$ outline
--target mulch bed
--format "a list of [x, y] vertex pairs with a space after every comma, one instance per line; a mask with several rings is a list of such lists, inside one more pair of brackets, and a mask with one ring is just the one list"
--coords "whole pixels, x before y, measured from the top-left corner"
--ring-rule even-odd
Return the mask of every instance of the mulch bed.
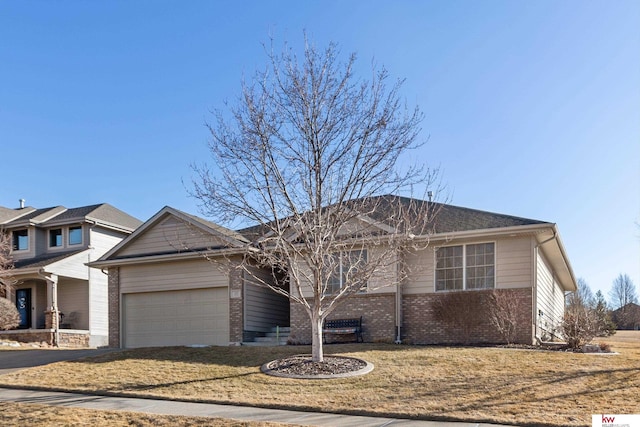
[[373, 367], [365, 361], [360, 359], [349, 357], [328, 355], [324, 357], [323, 362], [313, 362], [311, 355], [295, 355], [289, 357], [275, 360], [267, 363], [262, 367], [262, 371], [270, 375], [295, 378], [319, 378], [346, 377], [353, 374], [358, 375], [368, 367]]

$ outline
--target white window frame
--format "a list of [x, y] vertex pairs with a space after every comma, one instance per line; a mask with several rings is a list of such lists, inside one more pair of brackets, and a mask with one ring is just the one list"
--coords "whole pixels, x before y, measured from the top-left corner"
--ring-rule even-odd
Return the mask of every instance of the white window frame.
[[[339, 262], [338, 269], [339, 287], [330, 286], [334, 283], [332, 282], [333, 274], [329, 279], [330, 282], [327, 284], [326, 295], [331, 295], [335, 293], [344, 287], [344, 265], [343, 261], [344, 259], [343, 254], [355, 252], [362, 253], [364, 257], [365, 263], [368, 262], [368, 256], [369, 258], [368, 250], [363, 248], [364, 249], [355, 249], [342, 252], [337, 254]], [[368, 287], [368, 282], [357, 292], [359, 293], [363, 293], [367, 291]]]
[[[434, 270], [433, 280], [435, 292], [446, 292], [467, 291], [471, 291], [491, 289], [496, 289], [497, 275], [497, 241], [481, 241], [479, 242], [461, 243], [461, 244], [441, 246], [436, 247], [434, 251]], [[493, 244], [494, 248], [493, 254], [494, 258], [493, 269], [494, 269], [493, 280], [493, 287], [477, 288], [467, 288], [467, 246], [487, 244], [489, 243]], [[459, 247], [462, 246], [462, 289], [453, 289], [449, 290], [445, 289], [439, 290], [437, 280], [437, 251], [442, 248], [451, 247]]]

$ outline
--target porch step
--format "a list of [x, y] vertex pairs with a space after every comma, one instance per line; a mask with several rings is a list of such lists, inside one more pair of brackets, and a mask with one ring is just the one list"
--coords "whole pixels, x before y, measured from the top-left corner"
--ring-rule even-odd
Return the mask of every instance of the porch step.
[[272, 346], [287, 345], [288, 339], [290, 332], [290, 327], [274, 327], [268, 332], [264, 332], [259, 335], [263, 336], [257, 336], [251, 341], [246, 341], [242, 343], [242, 345], [251, 346]]

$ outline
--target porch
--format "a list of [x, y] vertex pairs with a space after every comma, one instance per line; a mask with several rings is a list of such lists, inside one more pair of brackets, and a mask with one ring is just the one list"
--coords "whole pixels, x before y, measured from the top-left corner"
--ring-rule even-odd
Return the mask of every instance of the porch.
[[60, 277], [50, 274], [36, 278], [26, 277], [20, 279], [8, 298], [16, 304], [20, 317], [20, 323], [17, 329], [6, 331], [0, 331], [0, 340], [8, 340], [26, 343], [40, 343], [68, 347], [90, 347], [89, 308], [89, 286], [87, 281], [68, 277]]

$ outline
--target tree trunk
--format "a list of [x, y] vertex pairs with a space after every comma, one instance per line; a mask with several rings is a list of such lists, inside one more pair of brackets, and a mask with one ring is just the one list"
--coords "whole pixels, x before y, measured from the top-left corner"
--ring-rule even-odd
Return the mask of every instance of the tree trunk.
[[323, 362], [323, 353], [322, 330], [323, 319], [320, 314], [314, 311], [311, 316], [312, 332], [312, 362]]

